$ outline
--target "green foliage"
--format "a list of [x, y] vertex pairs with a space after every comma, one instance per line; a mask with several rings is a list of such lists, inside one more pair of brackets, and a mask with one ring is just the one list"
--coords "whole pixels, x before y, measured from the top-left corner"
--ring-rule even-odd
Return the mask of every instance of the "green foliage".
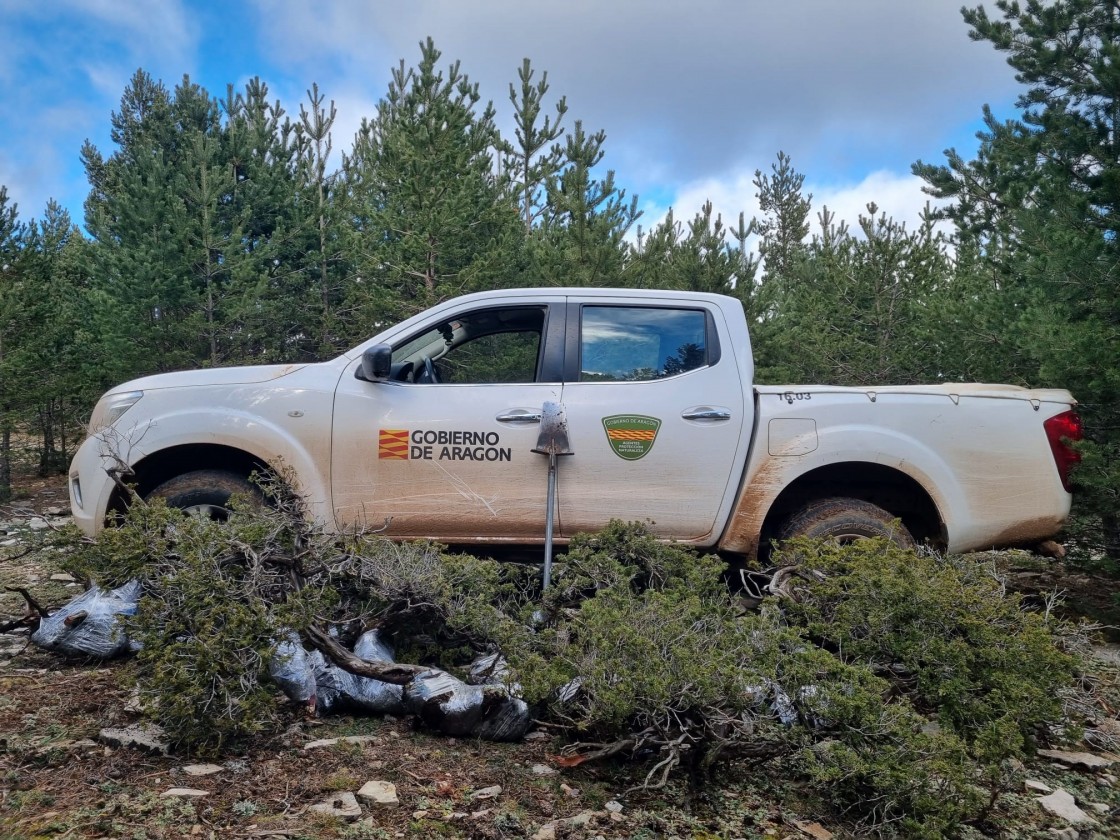
[[413, 314], [452, 295], [508, 284], [522, 233], [516, 202], [493, 171], [500, 143], [491, 103], [480, 106], [480, 93], [454, 61], [443, 72], [437, 67], [441, 54], [430, 39], [421, 44], [420, 64], [411, 69], [402, 61], [393, 71], [387, 96], [379, 103], [375, 119], [363, 121], [353, 152], [346, 160], [344, 174], [355, 227], [353, 231], [361, 283], [350, 286], [348, 305], [363, 325]]
[[749, 226], [760, 238], [759, 250], [766, 263], [761, 281], [746, 302], [752, 322], [758, 380], [769, 382], [828, 382], [842, 385], [905, 384], [974, 375], [958, 361], [973, 325], [967, 307], [959, 307], [961, 290], [956, 282], [946, 237], [935, 229], [929, 213], [915, 232], [881, 213], [873, 202], [858, 220], [858, 235], [825, 207], [818, 213], [819, 229], [810, 236], [809, 214], [812, 196], [801, 193], [804, 176], [796, 171], [787, 155], [780, 154], [771, 175], [756, 174], [759, 202], [766, 215]]
[[78, 551], [78, 569], [112, 585], [141, 573], [147, 594], [129, 631], [145, 645], [137, 657], [136, 678], [148, 710], [179, 742], [200, 750], [217, 750], [271, 726], [277, 711], [265, 664], [281, 633], [327, 622], [347, 638], [373, 625], [397, 642], [399, 660], [459, 669], [481, 651], [499, 650], [508, 662], [509, 676], [541, 717], [568, 728], [576, 758], [653, 754], [640, 785], [657, 786], [679, 767], [697, 784], [725, 762], [769, 760], [772, 773], [808, 782], [821, 798], [869, 826], [900, 826], [902, 835], [937, 837], [984, 812], [1006, 786], [1007, 760], [1026, 756], [1039, 734], [1062, 723], [1061, 696], [1074, 677], [1076, 660], [1058, 649], [1052, 627], [1004, 593], [985, 569], [967, 561], [916, 554], [871, 539], [847, 546], [795, 540], [783, 547], [782, 562], [798, 564], [807, 581], [796, 602], [768, 602], [748, 612], [726, 586], [722, 560], [658, 541], [641, 524], [614, 522], [600, 533], [576, 536], [554, 566], [554, 586], [541, 594], [538, 569], [446, 552], [426, 543], [398, 544], [365, 533], [330, 535], [306, 521], [298, 499], [265, 481], [273, 506], [239, 509], [225, 525], [183, 516], [159, 504], [136, 504], [125, 523]]
[[839, 810], [859, 819], [866, 830], [876, 827], [887, 836], [917, 837], [933, 839], [954, 835], [966, 821], [976, 818], [990, 802], [983, 789], [974, 784], [981, 779], [960, 741], [951, 735], [922, 732], [923, 719], [904, 703], [882, 704], [873, 713], [852, 721], [854, 726], [837, 737], [820, 740], [798, 754], [801, 769], [823, 798]]
[[[138, 614], [128, 621], [129, 636], [143, 645], [136, 658], [134, 677], [143, 707], [174, 741], [204, 753], [222, 750], [257, 732], [268, 731], [276, 720], [275, 691], [267, 676], [267, 662], [283, 629], [289, 625], [294, 608], [276, 599], [285, 589], [286, 571], [281, 565], [262, 565], [256, 552], [279, 543], [292, 544], [276, 529], [277, 520], [236, 513], [227, 524], [187, 515], [157, 502], [135, 504], [120, 528], [107, 529], [96, 542], [80, 544], [70, 569], [113, 586], [138, 576], [145, 584]], [[325, 603], [301, 604], [304, 610], [325, 607]]]
[[527, 243], [530, 276], [533, 283], [545, 285], [608, 286], [624, 284], [624, 271], [629, 250], [624, 238], [640, 215], [636, 196], [627, 201], [625, 190], [616, 185], [614, 170], [609, 170], [600, 178], [595, 176], [604, 158], [605, 131], [587, 134], [581, 121], [576, 120], [573, 131], [565, 139], [561, 163], [545, 181], [546, 208]]
[[547, 72], [542, 74], [539, 82], [533, 83], [535, 72], [526, 57], [518, 71], [519, 91], [512, 83], [509, 88], [509, 96], [514, 112], [516, 146], [510, 144], [504, 149], [506, 171], [512, 176], [512, 188], [520, 206], [520, 211], [527, 233], [531, 233], [534, 223], [547, 210], [543, 203], [545, 183], [558, 172], [562, 162], [561, 146], [554, 142], [564, 135], [561, 124], [567, 111], [566, 97], [561, 97], [555, 106], [555, 117], [547, 116], [540, 120], [544, 97], [549, 89]]
[[927, 181], [929, 192], [950, 202], [942, 213], [960, 227], [963, 248], [979, 256], [973, 267], [982, 287], [999, 291], [979, 298], [988, 323], [996, 324], [1001, 356], [1013, 363], [1015, 372], [1036, 385], [1069, 388], [1079, 400], [1087, 431], [1086, 456], [1078, 481], [1084, 491], [1077, 504], [1099, 521], [1099, 527], [1084, 532], [1092, 550], [1103, 548], [1113, 558], [1120, 557], [1120, 458], [1120, 366], [1114, 329], [1120, 314], [1115, 287], [1120, 255], [1116, 226], [1120, 204], [1120, 158], [1117, 153], [1120, 119], [1114, 75], [1120, 51], [1120, 24], [1114, 3], [1097, 0], [1018, 3], [998, 0], [992, 17], [983, 6], [962, 10], [973, 40], [985, 41], [1006, 55], [1024, 89], [1017, 101], [1018, 117], [1001, 122], [986, 108], [983, 115], [985, 127], [975, 159], [968, 162], [951, 149], [944, 166], [917, 162], [913, 170]]
[[[757, 264], [748, 255], [745, 241], [748, 235], [741, 215], [738, 231], [728, 230], [710, 202], [706, 203], [685, 227], [675, 217], [671, 208], [664, 220], [645, 234], [638, 227], [638, 244], [627, 265], [625, 283], [631, 287], [698, 291], [731, 295], [740, 298], [749, 312]], [[729, 231], [738, 241], [738, 248], [727, 240]]]
[[1039, 614], [1022, 609], [1018, 596], [1004, 593], [1001, 583], [986, 568], [973, 562], [902, 550], [883, 540], [863, 540], [850, 545], [794, 541], [782, 547], [779, 562], [794, 563], [824, 573], [824, 579], [805, 588], [798, 603], [787, 608], [788, 617], [845, 662], [866, 667], [891, 678], [895, 690], [907, 694], [919, 711], [936, 716], [941, 726], [961, 739], [978, 763], [996, 773], [1002, 760], [1027, 755], [1038, 733], [1062, 718], [1061, 690], [1072, 683], [1076, 661], [1058, 648], [1052, 626]]
[[[268, 730], [276, 719], [274, 690], [267, 677], [267, 664], [281, 630], [281, 616], [268, 601], [251, 595], [259, 587], [261, 571], [233, 544], [222, 525], [197, 517], [186, 517], [163, 508], [167, 528], [173, 532], [175, 562], [150, 562], [139, 613], [129, 624], [130, 635], [144, 643], [136, 659], [136, 681], [142, 704], [174, 741], [187, 744], [201, 751], [219, 751], [254, 733]], [[158, 517], [160, 506], [151, 506]]]

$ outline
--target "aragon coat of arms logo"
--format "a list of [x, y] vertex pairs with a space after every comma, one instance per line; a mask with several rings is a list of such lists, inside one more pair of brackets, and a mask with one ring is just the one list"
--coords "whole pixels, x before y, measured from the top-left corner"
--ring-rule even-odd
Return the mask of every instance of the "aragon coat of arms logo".
[[653, 447], [662, 421], [657, 418], [640, 415], [623, 414], [601, 418], [611, 448], [619, 457], [629, 461], [642, 459]]

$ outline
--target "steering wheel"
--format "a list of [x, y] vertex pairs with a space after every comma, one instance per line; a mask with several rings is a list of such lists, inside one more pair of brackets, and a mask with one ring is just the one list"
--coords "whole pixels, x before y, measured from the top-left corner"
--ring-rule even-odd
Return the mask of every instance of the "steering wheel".
[[435, 384], [440, 382], [434, 365], [430, 356], [424, 356], [422, 360], [423, 370], [423, 382], [428, 383]]

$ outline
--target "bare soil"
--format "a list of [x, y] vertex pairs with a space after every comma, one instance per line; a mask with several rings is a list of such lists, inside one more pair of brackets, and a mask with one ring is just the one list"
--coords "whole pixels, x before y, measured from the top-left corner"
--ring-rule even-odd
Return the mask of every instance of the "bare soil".
[[[551, 760], [561, 745], [543, 729], [518, 745], [452, 739], [415, 730], [408, 720], [334, 717], [314, 721], [277, 695], [287, 721], [282, 733], [256, 739], [240, 752], [216, 757], [154, 754], [132, 747], [111, 747], [98, 738], [102, 729], [127, 725], [141, 718], [128, 708], [128, 662], [73, 662], [36, 649], [19, 633], [0, 635], [0, 840], [31, 838], [507, 838], [551, 837], [654, 838], [816, 838], [864, 836], [792, 789], [772, 781], [765, 769], [742, 765], [702, 791], [692, 791], [680, 780], [657, 792], [625, 793], [641, 781], [640, 769], [623, 763], [561, 768]], [[57, 607], [81, 591], [79, 584], [51, 580], [57, 560], [42, 554], [20, 556], [19, 546], [0, 547], [0, 587], [26, 586], [44, 606]], [[966, 831], [966, 837], [1053, 838], [1067, 824], [1042, 812], [1032, 791], [1005, 796], [990, 824]], [[1102, 802], [1120, 808], [1116, 777], [1078, 772], [1041, 762], [1023, 773], [1074, 793], [1079, 802]], [[358, 789], [373, 779], [395, 784], [398, 804], [364, 806], [356, 820], [319, 815], [309, 808]], [[29, 516], [66, 503], [64, 479], [19, 476], [17, 514]], [[0, 624], [23, 611], [22, 595], [0, 591]], [[307, 749], [310, 742], [353, 735], [372, 736], [365, 740]], [[191, 776], [185, 767], [206, 761], [221, 766], [213, 775]], [[1099, 826], [1081, 837], [1120, 836], [1103, 815]], [[1112, 581], [1090, 580], [1084, 585], [1097, 597], [1114, 589]], [[174, 787], [206, 791], [204, 796], [167, 796]], [[12, 509], [0, 510], [0, 522], [13, 520]]]

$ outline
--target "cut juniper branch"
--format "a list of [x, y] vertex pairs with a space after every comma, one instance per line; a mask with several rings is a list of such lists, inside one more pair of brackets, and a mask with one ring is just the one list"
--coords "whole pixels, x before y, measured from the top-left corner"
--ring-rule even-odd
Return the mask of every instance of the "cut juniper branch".
[[359, 676], [367, 677], [398, 685], [405, 685], [419, 675], [430, 672], [432, 668], [404, 663], [392, 663], [379, 660], [364, 660], [348, 650], [326, 632], [318, 627], [312, 626], [306, 630], [309, 642], [336, 665], [344, 670]]
[[41, 618], [45, 618], [50, 615], [49, 611], [40, 605], [30, 594], [27, 589], [20, 587], [4, 587], [8, 591], [18, 593], [25, 599], [29, 611], [33, 611]]
[[564, 757], [578, 758], [580, 763], [610, 757], [626, 751], [631, 751], [636, 748], [639, 742], [637, 738], [631, 737], [608, 743], [599, 743], [577, 742], [565, 746], [561, 752]]

